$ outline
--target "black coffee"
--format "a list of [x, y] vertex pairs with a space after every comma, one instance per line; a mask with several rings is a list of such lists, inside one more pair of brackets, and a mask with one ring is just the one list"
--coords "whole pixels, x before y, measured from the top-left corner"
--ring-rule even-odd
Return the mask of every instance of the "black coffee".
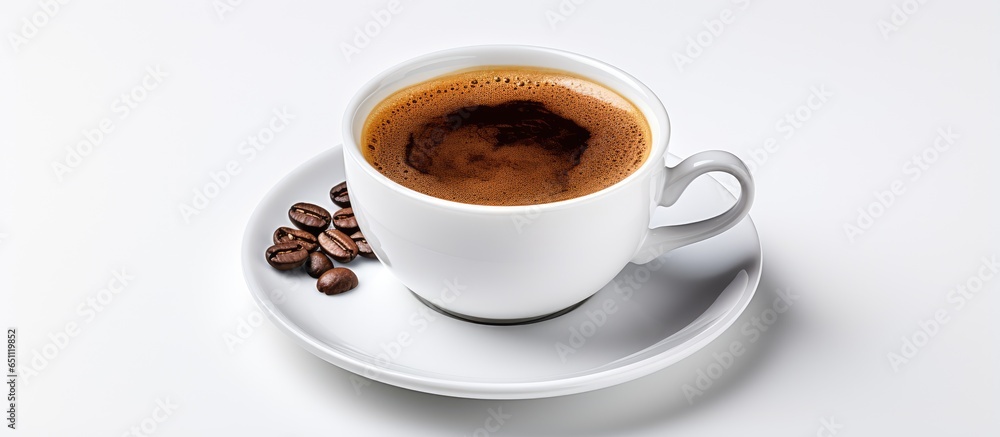
[[446, 75], [396, 92], [375, 107], [365, 122], [362, 137], [366, 159], [382, 173], [400, 184], [432, 196], [465, 203], [489, 205], [522, 205], [546, 203], [578, 197], [598, 191], [623, 179], [642, 165], [650, 151], [650, 129], [642, 113], [632, 103], [613, 91], [592, 81], [563, 72], [525, 67], [492, 67]]

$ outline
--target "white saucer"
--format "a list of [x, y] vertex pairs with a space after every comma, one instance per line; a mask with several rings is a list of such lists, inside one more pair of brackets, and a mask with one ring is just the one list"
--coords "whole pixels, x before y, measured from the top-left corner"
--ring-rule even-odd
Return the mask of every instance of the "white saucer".
[[[325, 360], [354, 373], [400, 387], [449, 396], [491, 399], [541, 398], [595, 390], [639, 378], [671, 365], [708, 344], [730, 326], [747, 306], [759, 283], [762, 263], [761, 250], [756, 230], [749, 217], [732, 229], [716, 237], [667, 253], [646, 267], [630, 264], [611, 283], [570, 313], [545, 321], [519, 326], [488, 326], [457, 320], [426, 308], [377, 261], [358, 258], [348, 266], [357, 273], [361, 284], [350, 292], [329, 297], [315, 290], [315, 281], [299, 269], [282, 273], [268, 266], [263, 255], [277, 226], [288, 226], [287, 209], [300, 200], [335, 209], [327, 194], [331, 187], [344, 180], [342, 148], [338, 145], [303, 164], [273, 187], [253, 212], [245, 232], [242, 251], [244, 275], [253, 298], [268, 317], [301, 346]], [[654, 224], [684, 223], [718, 214], [732, 204], [733, 197], [713, 178], [699, 178], [690, 186], [677, 204], [669, 209], [659, 208]]]

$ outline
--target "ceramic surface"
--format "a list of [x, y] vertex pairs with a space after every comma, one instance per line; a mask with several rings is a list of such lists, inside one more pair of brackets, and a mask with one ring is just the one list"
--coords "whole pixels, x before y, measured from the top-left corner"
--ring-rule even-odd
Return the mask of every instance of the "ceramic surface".
[[[327, 190], [344, 179], [343, 158], [339, 145], [299, 167], [280, 182], [261, 200], [246, 228], [242, 251], [243, 272], [254, 300], [275, 325], [303, 347], [323, 359], [359, 375], [409, 389], [460, 397], [502, 399], [547, 397], [594, 390], [638, 378], [665, 367], [693, 353], [721, 334], [747, 306], [759, 282], [762, 258], [757, 233], [749, 217], [721, 235], [668, 252], [645, 265], [628, 264], [583, 305], [569, 313], [547, 321], [517, 326], [487, 326], [456, 320], [426, 308], [385, 266], [374, 260], [357, 259], [349, 265], [361, 279], [359, 287], [342, 295], [328, 296], [315, 290], [315, 280], [300, 271], [280, 272], [267, 265], [263, 255], [277, 226], [287, 226], [286, 209], [298, 200], [332, 207]], [[711, 177], [697, 179], [673, 207], [657, 209], [651, 218], [653, 225], [684, 223], [723, 212], [733, 203], [733, 196]], [[460, 281], [449, 285], [458, 291], [467, 285]], [[584, 264], [578, 270], [593, 268], [592, 264]], [[559, 261], [539, 259], [539, 264]], [[367, 381], [358, 377], [361, 387]]]
[[[724, 151], [699, 152], [672, 168], [662, 164], [669, 137], [669, 125], [663, 105], [646, 86], [622, 71], [597, 60], [558, 50], [524, 46], [482, 46], [448, 50], [413, 59], [379, 76], [361, 88], [347, 108], [344, 121], [346, 177], [358, 222], [373, 250], [400, 281], [423, 298], [448, 311], [482, 319], [523, 319], [540, 317], [563, 310], [595, 294], [629, 262], [645, 263], [664, 252], [717, 235], [733, 226], [748, 213], [754, 195], [750, 173], [738, 158]], [[486, 65], [521, 65], [569, 71], [591, 79], [619, 92], [642, 110], [651, 128], [652, 139], [649, 157], [641, 167], [617, 184], [595, 193], [564, 201], [528, 206], [488, 206], [457, 203], [428, 196], [393, 182], [373, 168], [361, 154], [360, 132], [371, 108], [398, 89], [453, 71]], [[699, 216], [695, 223], [650, 229], [651, 214], [660, 206], [671, 206], [694, 178], [711, 171], [729, 172], [739, 181], [742, 191], [734, 207], [718, 215]], [[448, 285], [462, 283], [462, 289]]]

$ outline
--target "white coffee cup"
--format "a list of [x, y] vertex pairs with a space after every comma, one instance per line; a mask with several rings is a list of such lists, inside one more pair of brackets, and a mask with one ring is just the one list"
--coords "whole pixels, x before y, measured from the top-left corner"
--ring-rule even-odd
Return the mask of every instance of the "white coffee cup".
[[[442, 310], [471, 320], [502, 323], [525, 321], [555, 315], [583, 301], [605, 286], [628, 262], [647, 263], [664, 252], [717, 235], [737, 224], [749, 212], [755, 187], [748, 169], [736, 156], [724, 151], [702, 151], [669, 168], [663, 164], [669, 137], [669, 124], [665, 108], [652, 91], [633, 77], [612, 66], [587, 57], [554, 49], [525, 46], [500, 45], [459, 48], [429, 54], [400, 64], [365, 84], [348, 105], [343, 123], [346, 176], [352, 206], [361, 229], [379, 260], [413, 293]], [[503, 65], [550, 68], [570, 72], [609, 87], [630, 100], [642, 111], [651, 127], [652, 141], [649, 157], [635, 173], [601, 191], [568, 200], [528, 206], [492, 206], [465, 204], [441, 199], [402, 186], [377, 171], [362, 155], [360, 137], [365, 120], [374, 106], [393, 93], [408, 86], [470, 67]], [[734, 207], [715, 217], [684, 225], [649, 227], [652, 209], [671, 206], [694, 178], [713, 170], [729, 173], [738, 180], [742, 191]]]

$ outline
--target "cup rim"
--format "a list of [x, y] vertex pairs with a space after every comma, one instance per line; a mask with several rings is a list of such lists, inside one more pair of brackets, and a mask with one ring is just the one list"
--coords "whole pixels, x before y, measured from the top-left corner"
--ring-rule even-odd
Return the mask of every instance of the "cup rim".
[[[655, 93], [639, 80], [619, 68], [597, 59], [565, 50], [529, 45], [494, 44], [490, 45], [476, 45], [440, 50], [406, 60], [385, 70], [362, 85], [349, 102], [343, 115], [342, 130], [345, 157], [349, 156], [366, 174], [398, 193], [439, 208], [468, 212], [496, 214], [536, 213], [567, 208], [592, 202], [618, 191], [640, 179], [655, 168], [664, 166], [663, 160], [670, 138], [670, 122], [665, 108]], [[602, 85], [620, 93], [620, 87], [630, 87], [642, 96], [650, 112], [640, 107], [649, 123], [661, 123], [661, 139], [654, 136], [649, 155], [641, 166], [625, 178], [603, 189], [581, 196], [553, 202], [524, 205], [484, 205], [464, 203], [435, 197], [405, 186], [385, 176], [371, 165], [362, 155], [359, 142], [355, 140], [354, 122], [359, 115], [358, 110], [364, 102], [384, 85], [390, 77], [419, 66], [431, 65], [437, 60], [446, 60], [458, 56], [470, 56], [492, 51], [512, 51], [544, 53], [603, 70], [618, 80], [619, 84], [610, 84], [595, 80]], [[575, 74], [586, 75], [571, 71]]]

